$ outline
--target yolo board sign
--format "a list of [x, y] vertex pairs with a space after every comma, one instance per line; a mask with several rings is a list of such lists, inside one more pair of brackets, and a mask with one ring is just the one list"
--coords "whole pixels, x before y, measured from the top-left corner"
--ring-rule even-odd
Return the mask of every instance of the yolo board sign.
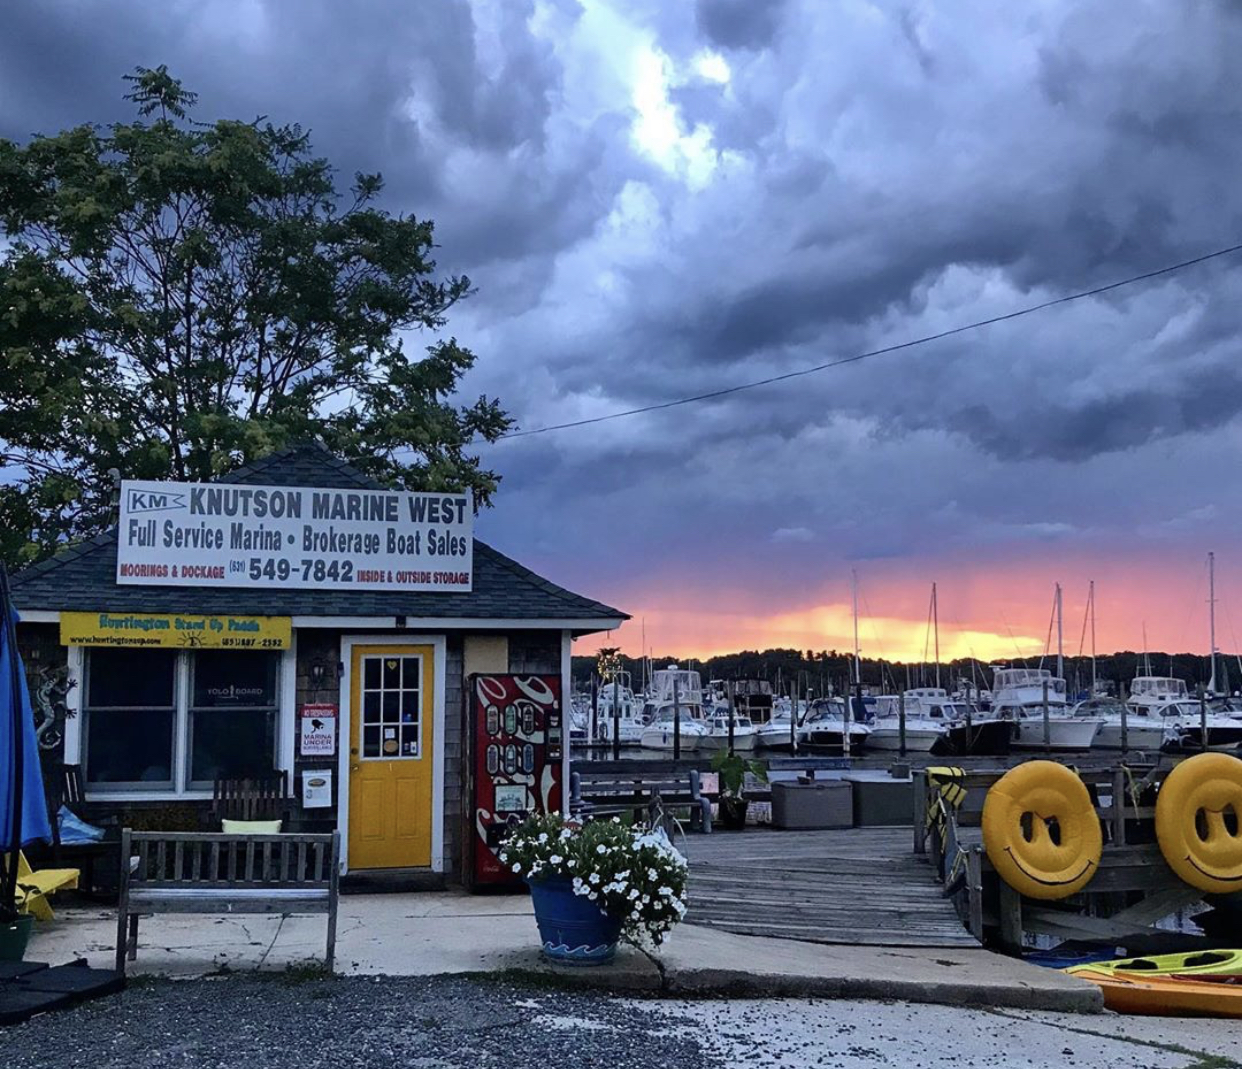
[[203, 587], [435, 591], [470, 591], [472, 586], [473, 508], [468, 494], [127, 481], [122, 483], [116, 579], [121, 584]]

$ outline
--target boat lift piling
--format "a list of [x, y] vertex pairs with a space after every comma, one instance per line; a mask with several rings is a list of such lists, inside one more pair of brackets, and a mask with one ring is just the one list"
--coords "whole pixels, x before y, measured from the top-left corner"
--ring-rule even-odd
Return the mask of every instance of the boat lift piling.
[[1048, 694], [1049, 686], [1047, 678], [1044, 678], [1042, 682], [1042, 711], [1044, 744], [1045, 754], [1051, 753], [1049, 695]]
[[905, 702], [905, 696], [904, 691], [899, 693], [898, 698], [899, 745], [899, 754], [903, 759], [907, 753], [907, 733]]
[[595, 743], [599, 737], [598, 710], [599, 688], [599, 682], [596, 672], [591, 673], [591, 705], [590, 728], [590, 742]]
[[619, 728], [620, 718], [619, 687], [619, 679], [614, 674], [613, 685], [612, 720], [613, 727], [612, 736], [613, 760], [620, 760], [620, 732]]
[[1209, 741], [1208, 735], [1207, 718], [1206, 691], [1204, 685], [1199, 684], [1197, 689], [1200, 709], [1201, 733], [1201, 751], [1207, 752]]
[[735, 706], [736, 700], [735, 685], [733, 681], [727, 681], [726, 686], [726, 698], [728, 706], [728, 754], [733, 755], [735, 746], [735, 721], [736, 717]]
[[673, 755], [674, 760], [679, 760], [681, 755], [681, 712], [679, 680], [674, 675], [673, 684], [674, 722]]

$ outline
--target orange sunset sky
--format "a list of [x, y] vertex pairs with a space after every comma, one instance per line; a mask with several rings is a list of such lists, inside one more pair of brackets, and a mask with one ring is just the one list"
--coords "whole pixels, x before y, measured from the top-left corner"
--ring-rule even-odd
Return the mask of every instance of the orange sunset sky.
[[[1096, 582], [1096, 642], [1098, 653], [1143, 648], [1145, 626], [1149, 650], [1208, 652], [1207, 558], [1178, 560], [1163, 554], [1148, 559], [1066, 560], [1011, 564], [938, 563], [933, 574], [906, 562], [864, 562], [859, 565], [860, 644], [863, 656], [902, 660], [922, 660], [926, 641], [930, 588], [934, 573], [938, 588], [941, 659], [973, 656], [989, 661], [1041, 655], [1046, 645], [1055, 582], [1063, 583], [1065, 652], [1067, 656], [1090, 652], [1090, 635], [1083, 634], [1089, 580]], [[690, 580], [681, 588], [665, 584], [598, 592], [599, 597], [632, 613], [635, 618], [614, 633], [577, 640], [573, 652], [588, 655], [604, 645], [619, 645], [627, 655], [641, 654], [644, 621], [648, 650], [656, 655], [701, 658], [737, 650], [779, 647], [850, 650], [853, 640], [849, 566], [836, 568], [807, 585], [806, 597], [785, 606], [773, 606], [752, 591], [695, 590]], [[1242, 576], [1217, 557], [1217, 647], [1224, 651], [1236, 651], [1235, 630], [1242, 622]]]

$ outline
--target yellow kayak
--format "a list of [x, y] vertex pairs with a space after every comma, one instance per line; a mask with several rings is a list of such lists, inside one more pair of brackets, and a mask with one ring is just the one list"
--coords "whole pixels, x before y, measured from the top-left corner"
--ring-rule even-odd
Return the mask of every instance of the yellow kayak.
[[1131, 974], [1093, 972], [1091, 966], [1081, 966], [1071, 970], [1076, 977], [1096, 984], [1101, 988], [1107, 1008], [1116, 1012], [1140, 1015], [1222, 1017], [1242, 1018], [1242, 986], [1173, 976], [1150, 976], [1136, 977]]
[[1187, 977], [1208, 976], [1220, 977], [1231, 976], [1242, 976], [1242, 949], [1200, 951], [1129, 958], [1069, 967], [1066, 971], [1073, 972], [1083, 969], [1114, 975], [1121, 974], [1139, 976], [1183, 976]]

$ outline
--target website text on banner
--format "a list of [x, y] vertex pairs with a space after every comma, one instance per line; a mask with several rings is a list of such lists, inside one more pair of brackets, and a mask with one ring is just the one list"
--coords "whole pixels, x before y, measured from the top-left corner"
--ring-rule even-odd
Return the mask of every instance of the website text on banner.
[[127, 481], [122, 484], [117, 567], [117, 583], [164, 586], [451, 591], [468, 592], [472, 589], [473, 510], [469, 495], [461, 494]]

